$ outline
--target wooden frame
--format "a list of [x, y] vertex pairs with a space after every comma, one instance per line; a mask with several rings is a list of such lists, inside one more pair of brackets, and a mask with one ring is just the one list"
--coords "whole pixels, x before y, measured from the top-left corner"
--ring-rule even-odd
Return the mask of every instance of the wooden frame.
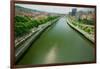
[[11, 43], [10, 41], [11, 45], [11, 57], [10, 55], [11, 59], [10, 58], [11, 62], [11, 67], [12, 69], [15, 68], [23, 68], [27, 67], [25, 68], [30, 67], [36, 67], [47, 66], [51, 66], [64, 65], [68, 65], [81, 64], [85, 64], [96, 63], [96, 22], [95, 25], [95, 44], [93, 45], [95, 45], [94, 49], [95, 57], [95, 61], [91, 62], [82, 62], [68, 63], [63, 63], [49, 64], [35, 65], [15, 65], [15, 54], [14, 41], [14, 23], [15, 9], [14, 11], [15, 5], [14, 7], [15, 3], [22, 4], [30, 4], [43, 5], [57, 6], [67, 7], [66, 6], [72, 7], [76, 6], [74, 7], [84, 7], [91, 8], [95, 8], [95, 23], [96, 21], [96, 6], [94, 5], [83, 5], [79, 4], [81, 5], [77, 4], [79, 5], [75, 4], [67, 4], [59, 3], [55, 3], [41, 2], [27, 1], [11, 1], [11, 27], [10, 34], [11, 32], [10, 38], [11, 36]]

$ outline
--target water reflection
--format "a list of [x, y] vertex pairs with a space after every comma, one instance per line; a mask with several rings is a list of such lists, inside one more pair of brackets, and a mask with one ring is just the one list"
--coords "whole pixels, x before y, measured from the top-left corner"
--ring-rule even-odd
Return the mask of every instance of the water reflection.
[[45, 61], [43, 62], [47, 63], [51, 63], [55, 62], [56, 58], [57, 50], [57, 46], [58, 46], [56, 42], [48, 52], [47, 54], [49, 54], [45, 57]]

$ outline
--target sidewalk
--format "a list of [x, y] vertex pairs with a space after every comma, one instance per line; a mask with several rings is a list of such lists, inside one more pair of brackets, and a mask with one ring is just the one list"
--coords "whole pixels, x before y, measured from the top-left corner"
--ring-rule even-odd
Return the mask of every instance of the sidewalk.
[[94, 43], [95, 43], [94, 38], [94, 37], [81, 29], [76, 26], [75, 27], [67, 17], [67, 23], [73, 28], [79, 32], [89, 40]]

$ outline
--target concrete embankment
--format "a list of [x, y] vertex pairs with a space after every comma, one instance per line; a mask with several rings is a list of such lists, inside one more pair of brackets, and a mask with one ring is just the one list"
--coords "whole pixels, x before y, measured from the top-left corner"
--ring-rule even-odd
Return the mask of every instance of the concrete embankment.
[[[58, 21], [59, 20], [59, 18], [53, 20], [46, 23], [45, 24], [39, 26], [38, 31], [35, 32], [35, 33], [34, 33], [30, 36], [24, 39], [23, 42], [20, 43], [19, 44], [18, 46], [16, 46], [17, 48], [15, 48], [16, 50], [15, 50], [16, 63], [25, 52], [25, 51], [27, 51], [28, 48], [30, 47], [33, 42], [35, 42], [35, 40], [43, 33], [43, 31], [45, 31], [45, 29], [57, 22], [56, 21]], [[23, 43], [21, 44], [21, 43]], [[20, 45], [20, 46], [19, 46]]]
[[95, 43], [94, 38], [95, 37], [93, 37], [86, 32], [80, 29], [76, 26], [74, 26], [67, 18], [67, 21], [68, 25], [72, 27], [74, 29], [80, 33], [89, 40], [93, 43]]

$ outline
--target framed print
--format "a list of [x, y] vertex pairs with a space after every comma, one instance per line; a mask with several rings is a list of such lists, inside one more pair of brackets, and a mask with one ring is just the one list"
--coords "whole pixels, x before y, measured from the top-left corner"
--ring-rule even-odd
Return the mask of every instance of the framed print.
[[42, 2], [24, 1], [11, 1], [11, 68], [35, 67], [44, 66], [66, 65], [79, 64], [85, 64], [92, 63], [96, 63], [96, 6], [92, 5], [83, 5], [71, 4], [53, 3]]

